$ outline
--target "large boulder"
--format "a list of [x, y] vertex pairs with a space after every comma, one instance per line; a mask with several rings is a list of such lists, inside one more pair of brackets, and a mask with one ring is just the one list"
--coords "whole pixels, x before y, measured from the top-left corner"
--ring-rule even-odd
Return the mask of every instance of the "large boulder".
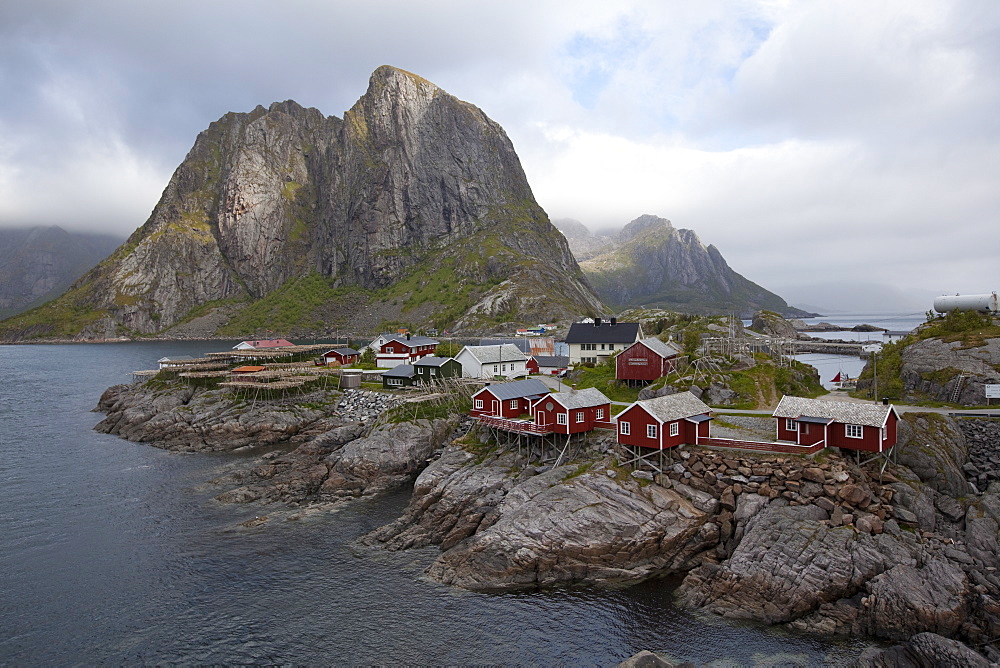
[[962, 468], [968, 461], [969, 452], [964, 435], [954, 419], [935, 413], [906, 413], [898, 424], [898, 437], [895, 455], [898, 462], [912, 470], [921, 481], [940, 493], [953, 497], [960, 497], [970, 493], [972, 489], [967, 481]]
[[929, 632], [924, 632], [913, 636], [904, 643], [888, 648], [866, 650], [849, 668], [989, 668], [992, 664], [984, 657], [960, 642]]
[[394, 549], [438, 543], [444, 551], [426, 571], [431, 578], [445, 583], [476, 590], [562, 583], [637, 579], [653, 574], [687, 569], [698, 563], [700, 554], [718, 544], [718, 526], [707, 521], [710, 517], [677, 492], [627, 476], [599, 463], [588, 472], [571, 465], [537, 472], [530, 468], [511, 476], [511, 462], [503, 458], [485, 462], [457, 449], [450, 449], [416, 481], [414, 498], [401, 519], [366, 536], [364, 542], [381, 544]]
[[888, 536], [858, 533], [850, 526], [832, 527], [825, 523], [826, 512], [815, 506], [784, 506], [776, 501], [747, 520], [743, 537], [729, 559], [721, 564], [706, 564], [694, 570], [686, 577], [677, 593], [680, 602], [689, 606], [703, 608], [726, 617], [776, 623], [788, 622], [816, 610], [821, 604], [855, 596], [869, 579], [901, 563], [913, 563], [913, 557], [908, 549]]

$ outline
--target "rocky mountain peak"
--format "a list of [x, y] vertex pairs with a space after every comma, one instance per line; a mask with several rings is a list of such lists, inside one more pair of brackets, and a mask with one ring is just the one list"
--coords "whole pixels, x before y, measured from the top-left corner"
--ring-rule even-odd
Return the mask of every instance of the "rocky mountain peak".
[[[80, 310], [105, 317], [102, 333], [121, 328], [145, 334], [163, 332], [209, 302], [243, 303], [267, 297], [300, 278], [317, 275], [332, 288], [356, 289], [366, 299], [379, 300], [404, 278], [419, 297], [385, 297], [397, 308], [385, 310], [387, 322], [432, 322], [442, 327], [503, 317], [531, 322], [600, 312], [604, 309], [584, 279], [566, 243], [534, 199], [514, 148], [502, 128], [479, 109], [416, 75], [384, 65], [372, 73], [367, 91], [341, 120], [288, 100], [242, 113], [229, 112], [202, 132], [171, 180], [147, 222], [107, 262], [91, 271], [74, 292]], [[421, 307], [424, 314], [405, 321], [405, 311]], [[295, 302], [292, 309], [321, 308]], [[460, 317], [470, 308], [476, 315], [472, 319]], [[452, 289], [435, 290], [427, 285], [444, 285]]]
[[620, 243], [625, 243], [641, 235], [650, 230], [662, 230], [669, 231], [674, 230], [670, 220], [653, 215], [645, 214], [635, 219], [623, 227], [618, 237]]

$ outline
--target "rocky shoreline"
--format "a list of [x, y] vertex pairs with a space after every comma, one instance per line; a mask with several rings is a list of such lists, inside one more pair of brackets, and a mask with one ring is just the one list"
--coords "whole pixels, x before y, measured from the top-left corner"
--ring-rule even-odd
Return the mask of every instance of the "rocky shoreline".
[[[425, 420], [404, 418], [381, 393], [319, 393], [287, 402], [260, 402], [251, 409], [221, 391], [154, 385], [110, 387], [97, 407], [108, 414], [97, 429], [179, 451], [230, 450], [252, 444], [276, 446], [247, 467], [218, 479], [220, 501], [323, 509], [413, 483], [412, 499], [400, 518], [360, 538], [362, 545], [395, 551], [436, 545], [441, 552], [425, 573], [440, 582], [477, 591], [581, 583], [617, 583], [667, 575], [684, 576], [675, 596], [679, 604], [736, 619], [755, 620], [813, 634], [856, 635], [907, 643], [892, 658], [947, 651], [930, 636], [960, 640], [985, 665], [1000, 658], [995, 642], [1000, 635], [1000, 487], [993, 462], [1000, 452], [993, 423], [958, 422], [935, 414], [908, 414], [902, 423], [896, 461], [880, 476], [875, 462], [860, 466], [853, 457], [825, 451], [813, 459], [683, 447], [662, 476], [618, 466], [610, 435], [597, 435], [575, 444], [560, 467], [548, 466], [546, 459], [495, 444], [461, 416]], [[873, 654], [866, 665], [889, 665]]]

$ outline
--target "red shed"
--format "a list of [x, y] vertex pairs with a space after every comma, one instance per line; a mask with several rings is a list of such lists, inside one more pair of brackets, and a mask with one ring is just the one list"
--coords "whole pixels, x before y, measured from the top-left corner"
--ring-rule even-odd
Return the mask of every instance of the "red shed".
[[709, 438], [710, 432], [711, 408], [689, 392], [684, 392], [633, 403], [617, 416], [618, 436], [618, 444], [658, 449], [664, 449], [686, 444], [698, 444], [700, 438]]
[[322, 355], [325, 364], [336, 363], [342, 365], [348, 365], [357, 362], [360, 358], [360, 353], [355, 349], [347, 347], [343, 347], [335, 349], [329, 350]]
[[899, 417], [894, 406], [850, 401], [831, 401], [789, 396], [783, 396], [774, 412], [778, 440], [790, 441], [800, 445], [813, 445], [823, 442], [825, 447], [838, 447], [871, 452], [883, 452], [893, 447], [897, 439], [897, 425]]
[[668, 374], [673, 370], [682, 351], [672, 342], [664, 342], [656, 338], [646, 338], [631, 344], [616, 356], [616, 380], [651, 382]]
[[532, 404], [544, 395], [549, 394], [549, 389], [539, 379], [528, 379], [518, 381], [488, 385], [472, 395], [473, 405], [471, 415], [478, 416], [488, 415], [509, 418], [515, 418], [521, 415], [530, 413]]
[[610, 412], [610, 400], [601, 392], [594, 387], [569, 392], [553, 393], [542, 396], [533, 403], [532, 410], [536, 424], [541, 427], [548, 427], [553, 433], [572, 434], [588, 432], [597, 427], [606, 428], [614, 428]]

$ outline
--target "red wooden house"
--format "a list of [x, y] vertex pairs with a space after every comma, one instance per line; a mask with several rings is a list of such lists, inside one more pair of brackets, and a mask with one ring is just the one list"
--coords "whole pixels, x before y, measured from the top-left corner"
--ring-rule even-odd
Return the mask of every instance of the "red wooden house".
[[428, 337], [422, 336], [415, 336], [408, 334], [389, 337], [376, 353], [377, 365], [382, 368], [391, 368], [401, 364], [411, 364], [423, 357], [433, 355], [439, 342]]
[[669, 374], [674, 368], [682, 352], [673, 342], [664, 342], [656, 338], [646, 338], [631, 344], [616, 356], [616, 379], [630, 381], [651, 382]]
[[773, 414], [776, 419], [777, 439], [807, 446], [823, 443], [825, 447], [838, 447], [871, 452], [883, 452], [893, 447], [897, 439], [897, 425], [899, 418], [894, 406], [868, 403], [821, 400], [788, 396], [783, 396]]
[[360, 353], [352, 348], [346, 347], [342, 347], [327, 351], [322, 356], [323, 360], [325, 364], [330, 364], [334, 363], [342, 365], [349, 365], [357, 362], [360, 358]]
[[523, 414], [530, 414], [532, 404], [544, 395], [549, 395], [549, 388], [536, 378], [517, 381], [487, 385], [472, 395], [473, 407], [470, 415], [477, 416], [493, 416], [505, 418], [515, 418]]
[[684, 392], [633, 403], [617, 416], [618, 444], [657, 449], [666, 449], [686, 444], [697, 445], [700, 439], [710, 438], [711, 408], [689, 392]]
[[528, 373], [534, 375], [556, 375], [568, 368], [569, 360], [569, 356], [553, 356], [533, 355], [527, 360], [526, 367]]
[[536, 426], [549, 428], [552, 433], [573, 434], [588, 432], [596, 428], [614, 428], [610, 411], [610, 400], [601, 392], [594, 387], [569, 392], [553, 393], [542, 396], [533, 403], [532, 412]]

